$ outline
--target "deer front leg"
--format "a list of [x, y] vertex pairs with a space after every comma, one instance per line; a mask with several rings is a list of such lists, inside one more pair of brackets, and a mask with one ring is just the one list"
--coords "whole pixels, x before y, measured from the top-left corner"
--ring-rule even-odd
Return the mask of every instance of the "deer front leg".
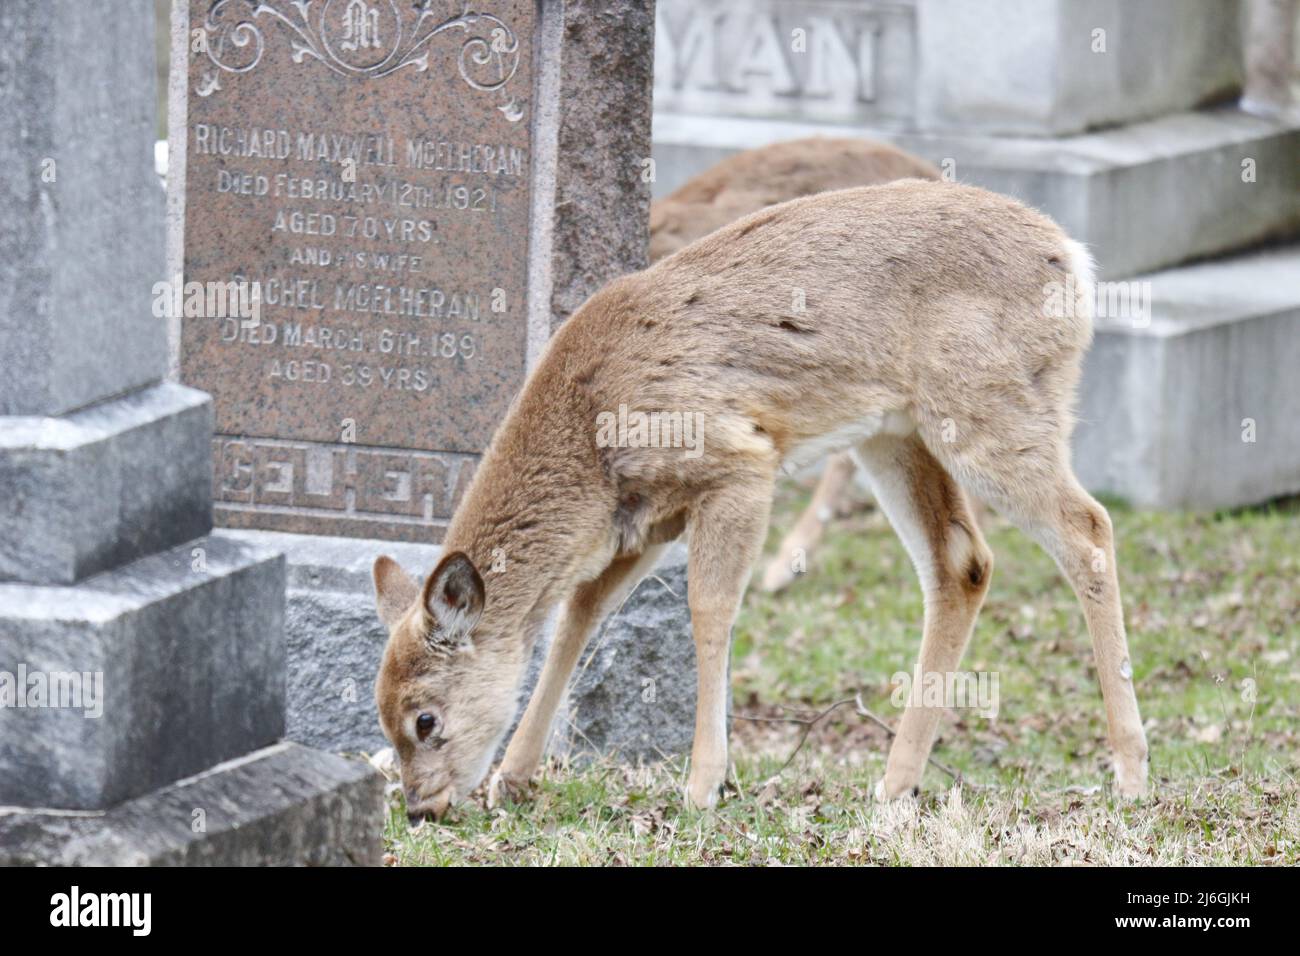
[[700, 810], [715, 806], [728, 769], [727, 723], [728, 675], [731, 629], [752, 567], [760, 551], [770, 512], [772, 482], [769, 477], [711, 493], [699, 502], [691, 517], [690, 546], [688, 566], [688, 597], [697, 661], [697, 699], [695, 732], [686, 797], [688, 804]]
[[575, 666], [592, 633], [609, 613], [616, 610], [646, 574], [652, 569], [666, 546], [658, 543], [647, 547], [642, 554], [618, 557], [596, 578], [579, 586], [565, 607], [543, 669], [525, 712], [508, 745], [501, 764], [489, 783], [488, 806], [495, 806], [505, 798], [517, 799], [523, 795], [543, 756], [555, 715]]

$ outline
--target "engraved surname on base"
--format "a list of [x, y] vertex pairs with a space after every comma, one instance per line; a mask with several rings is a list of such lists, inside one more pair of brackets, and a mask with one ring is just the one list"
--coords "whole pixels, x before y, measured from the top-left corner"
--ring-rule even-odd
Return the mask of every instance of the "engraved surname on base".
[[287, 440], [218, 435], [214, 439], [215, 480], [214, 497], [223, 507], [245, 511], [367, 519], [382, 518], [386, 523], [432, 526], [449, 520], [478, 462], [476, 455]]

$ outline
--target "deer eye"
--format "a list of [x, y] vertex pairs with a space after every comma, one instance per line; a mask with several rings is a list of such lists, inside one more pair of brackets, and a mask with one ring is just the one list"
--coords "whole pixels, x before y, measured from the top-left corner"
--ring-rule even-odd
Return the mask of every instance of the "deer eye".
[[439, 721], [435, 715], [426, 712], [419, 715], [416, 722], [417, 735], [420, 741], [424, 741], [429, 735], [437, 730]]

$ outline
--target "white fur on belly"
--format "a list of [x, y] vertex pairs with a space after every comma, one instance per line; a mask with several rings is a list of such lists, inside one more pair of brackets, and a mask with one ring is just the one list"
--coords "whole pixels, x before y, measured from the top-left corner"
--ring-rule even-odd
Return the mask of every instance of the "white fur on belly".
[[828, 455], [854, 447], [873, 437], [884, 434], [902, 437], [915, 432], [916, 425], [907, 412], [898, 408], [886, 411], [874, 413], [839, 427], [822, 435], [805, 441], [794, 447], [784, 460], [783, 467], [787, 470], [794, 470], [820, 460]]

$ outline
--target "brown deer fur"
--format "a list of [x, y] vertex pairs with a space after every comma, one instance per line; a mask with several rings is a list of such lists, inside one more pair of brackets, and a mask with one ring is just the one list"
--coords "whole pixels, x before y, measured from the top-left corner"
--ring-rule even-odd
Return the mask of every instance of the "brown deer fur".
[[[522, 785], [536, 769], [562, 688], [591, 629], [650, 566], [661, 544], [685, 528], [689, 537], [689, 601], [698, 665], [697, 719], [687, 797], [697, 808], [713, 805], [727, 770], [726, 677], [731, 624], [766, 530], [773, 487], [785, 460], [852, 447], [915, 564], [926, 596], [919, 673], [956, 670], [991, 573], [991, 555], [970, 515], [961, 486], [969, 487], [1020, 525], [1051, 553], [1080, 598], [1096, 654], [1120, 793], [1145, 791], [1147, 751], [1131, 678], [1109, 516], [1079, 485], [1070, 469], [1068, 440], [1081, 358], [1091, 339], [1090, 296], [1080, 295], [1079, 309], [1046, 310], [1047, 291], [1069, 280], [1087, 293], [1093, 280], [1088, 255], [1050, 220], [1006, 197], [955, 184], [906, 180], [797, 199], [753, 214], [596, 293], [557, 331], [496, 434], [447, 533], [444, 558], [421, 590], [386, 557], [375, 563], [376, 588], [390, 637], [376, 686], [380, 719], [398, 754], [410, 813], [436, 815], [478, 785], [515, 710], [518, 687], [540, 622], [555, 605], [566, 607], [545, 671], [490, 789], [491, 800]], [[679, 447], [598, 447], [596, 417], [620, 407], [704, 415], [703, 453], [691, 458]], [[939, 709], [907, 706], [879, 790], [891, 798], [918, 787], [937, 723]]]

